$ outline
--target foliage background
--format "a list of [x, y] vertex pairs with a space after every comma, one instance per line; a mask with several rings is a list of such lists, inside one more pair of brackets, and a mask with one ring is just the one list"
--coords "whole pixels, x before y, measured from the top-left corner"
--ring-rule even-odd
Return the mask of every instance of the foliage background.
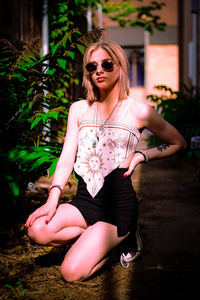
[[[66, 129], [68, 110], [72, 102], [82, 98], [84, 94], [81, 88], [82, 72], [82, 55], [89, 44], [99, 39], [101, 30], [86, 34], [87, 28], [86, 15], [89, 4], [94, 10], [99, 2], [103, 5], [103, 11], [108, 14], [122, 25], [122, 19], [131, 26], [141, 26], [153, 33], [154, 28], [163, 30], [165, 24], [159, 21], [159, 17], [154, 14], [155, 10], [161, 9], [163, 5], [153, 1], [151, 5], [134, 8], [130, 1], [123, 1], [118, 6], [114, 5], [110, 6], [110, 2], [97, 0], [63, 0], [57, 1], [49, 0], [50, 42], [50, 51], [46, 56], [40, 57], [40, 40], [33, 40], [27, 45], [20, 41], [13, 43], [1, 38], [0, 82], [2, 87], [0, 97], [2, 110], [1, 129], [1, 138], [3, 145], [0, 154], [2, 169], [2, 191], [9, 191], [8, 186], [13, 195], [17, 197], [23, 193], [29, 181], [34, 181], [49, 170], [49, 176], [53, 175], [61, 149]], [[130, 23], [129, 16], [135, 13], [136, 23]]]
[[[200, 160], [200, 154], [199, 150], [191, 150], [191, 137], [200, 136], [200, 90], [194, 87], [189, 89], [187, 86], [183, 85], [179, 91], [173, 91], [171, 88], [161, 85], [156, 87], [160, 92], [160, 95], [149, 95], [147, 98], [151, 100], [155, 104], [158, 111], [163, 115], [164, 119], [177, 128], [186, 140], [188, 145], [187, 154], [189, 158], [195, 157]], [[155, 142], [155, 137], [149, 142]]]
[[[94, 10], [98, 3], [102, 4], [103, 12], [108, 14], [112, 20], [116, 20], [120, 26], [141, 26], [152, 34], [155, 29], [164, 30], [166, 24], [161, 21], [158, 13], [165, 3], [152, 1], [150, 5], [144, 6], [140, 0], [142, 6], [135, 8], [130, 1], [122, 1], [116, 6], [109, 1], [91, 0], [61, 0], [57, 1], [49, 0], [50, 52], [41, 58], [40, 51], [41, 45], [39, 39], [32, 40], [28, 45], [20, 41], [9, 41], [4, 38], [0, 39], [0, 88], [1, 124], [0, 136], [2, 143], [0, 151], [1, 173], [1, 183], [2, 200], [0, 204], [1, 211], [8, 210], [13, 204], [20, 211], [26, 203], [25, 192], [28, 182], [33, 182], [42, 175], [53, 175], [61, 150], [67, 125], [68, 110], [72, 102], [84, 98], [84, 92], [81, 87], [82, 75], [82, 56], [87, 46], [98, 39], [102, 33], [101, 28], [87, 33], [86, 15], [89, 4]], [[162, 101], [167, 99], [152, 97], [152, 101], [157, 102], [165, 117], [175, 115], [178, 110], [183, 119], [187, 109], [179, 110], [180, 100], [185, 95], [176, 93], [177, 102]], [[192, 102], [182, 101], [189, 106]], [[180, 120], [178, 129], [183, 127]], [[166, 104], [168, 108], [168, 113], [166, 113]]]
[[[0, 204], [1, 214], [1, 223], [5, 224], [5, 217], [10, 215], [11, 210], [15, 211], [16, 219], [19, 219], [19, 215], [23, 215], [23, 212], [26, 205], [25, 191], [29, 182], [33, 182], [42, 175], [46, 175], [48, 170], [49, 176], [53, 174], [61, 150], [67, 122], [68, 110], [71, 103], [79, 98], [82, 92], [79, 88], [81, 75], [81, 67], [77, 68], [75, 73], [75, 65], [80, 66], [80, 61], [85, 48], [84, 40], [80, 40], [83, 34], [75, 25], [85, 18], [84, 14], [87, 8], [84, 4], [88, 5], [88, 1], [67, 1], [58, 1], [49, 1], [50, 39], [50, 52], [41, 58], [40, 51], [40, 40], [36, 39], [32, 41], [27, 45], [20, 41], [10, 41], [3, 38], [0, 41], [0, 87], [1, 125], [0, 136], [2, 144], [0, 151], [1, 175], [0, 185], [1, 189], [1, 200]], [[14, 221], [9, 220], [10, 226]], [[84, 32], [84, 25], [82, 29]]]

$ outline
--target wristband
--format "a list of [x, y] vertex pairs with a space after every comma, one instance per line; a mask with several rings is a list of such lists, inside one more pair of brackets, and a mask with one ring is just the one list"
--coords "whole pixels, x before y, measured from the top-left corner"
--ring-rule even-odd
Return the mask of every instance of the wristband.
[[54, 184], [56, 185], [51, 185], [49, 189], [49, 193], [53, 188], [58, 188], [60, 191], [62, 196], [63, 189], [60, 185]]
[[144, 158], [144, 159], [143, 163], [147, 163], [148, 161], [147, 155], [143, 154], [145, 153], [141, 151], [135, 151], [135, 153], [140, 153]]

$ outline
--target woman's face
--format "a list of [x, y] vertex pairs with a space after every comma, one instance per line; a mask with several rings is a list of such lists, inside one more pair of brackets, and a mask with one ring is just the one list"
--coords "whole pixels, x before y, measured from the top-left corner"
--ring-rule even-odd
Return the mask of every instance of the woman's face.
[[99, 88], [100, 92], [104, 90], [109, 90], [113, 88], [118, 81], [119, 77], [119, 68], [115, 63], [112, 70], [107, 71], [103, 69], [102, 64], [104, 62], [107, 60], [111, 60], [112, 62], [112, 59], [105, 49], [101, 49], [103, 48], [98, 48], [98, 49], [92, 52], [89, 62], [94, 62], [98, 65], [97, 66], [96, 70], [90, 73], [93, 84]]

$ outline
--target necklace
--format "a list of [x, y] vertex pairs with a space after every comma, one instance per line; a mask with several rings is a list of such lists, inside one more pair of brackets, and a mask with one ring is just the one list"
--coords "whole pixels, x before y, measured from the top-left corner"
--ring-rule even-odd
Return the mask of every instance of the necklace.
[[98, 110], [100, 114], [101, 124], [99, 128], [99, 131], [102, 132], [104, 131], [105, 127], [104, 127], [114, 112], [119, 102], [119, 99], [108, 116], [104, 122], [102, 121], [101, 112], [99, 105], [97, 106], [97, 110]]
[[96, 105], [97, 105], [96, 114], [96, 129], [97, 127], [97, 123], [98, 111], [100, 116], [101, 121], [101, 125], [99, 127], [99, 132], [96, 131], [96, 133], [94, 138], [92, 142], [92, 147], [95, 148], [97, 144], [98, 141], [99, 143], [99, 139], [100, 135], [102, 135], [104, 131], [106, 123], [107, 123], [114, 112], [117, 106], [118, 106], [119, 100], [117, 102], [108, 116], [104, 122], [102, 120], [101, 115], [101, 111], [99, 106], [97, 102]]

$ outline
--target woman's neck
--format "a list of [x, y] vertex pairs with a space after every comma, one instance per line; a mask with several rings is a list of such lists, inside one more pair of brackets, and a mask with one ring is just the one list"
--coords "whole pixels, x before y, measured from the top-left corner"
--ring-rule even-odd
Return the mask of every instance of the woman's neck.
[[119, 99], [119, 88], [118, 84], [115, 84], [115, 85], [112, 89], [108, 91], [109, 90], [100, 90], [100, 100], [99, 102], [107, 106], [109, 106], [117, 103]]

